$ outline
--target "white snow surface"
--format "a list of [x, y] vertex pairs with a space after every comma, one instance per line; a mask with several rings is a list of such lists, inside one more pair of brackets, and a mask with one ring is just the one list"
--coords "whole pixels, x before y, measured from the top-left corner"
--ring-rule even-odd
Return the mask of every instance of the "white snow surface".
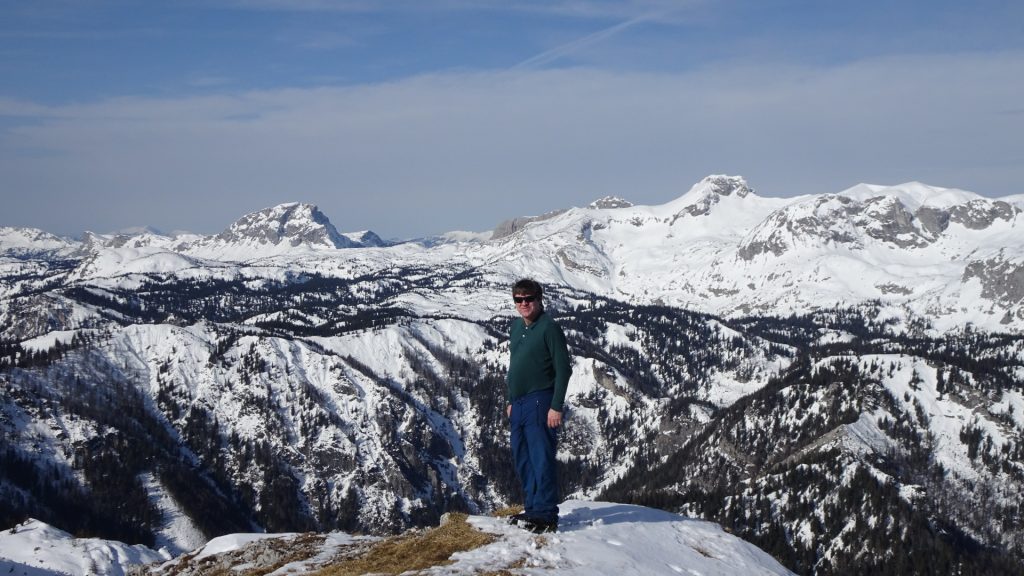
[[899, 199], [902, 204], [913, 211], [922, 206], [928, 206], [946, 208], [984, 198], [975, 193], [958, 189], [944, 188], [932, 186], [918, 182], [910, 182], [895, 186], [875, 185], [862, 183], [841, 192], [839, 194], [859, 201], [863, 201], [882, 196], [894, 196]]
[[[453, 564], [431, 568], [423, 573], [438, 575], [467, 575], [519, 565], [515, 572], [530, 575], [552, 574], [590, 576], [648, 576], [654, 574], [712, 576], [788, 575], [792, 573], [759, 548], [725, 532], [715, 524], [649, 508], [606, 502], [570, 500], [561, 505], [559, 532], [538, 536], [507, 524], [503, 518], [470, 516], [469, 524], [498, 538], [491, 544], [453, 555]], [[134, 566], [148, 563], [147, 573], [159, 574], [173, 568], [181, 559], [171, 560], [144, 547], [89, 539], [76, 539], [39, 521], [32, 521], [0, 534], [0, 574], [35, 576], [64, 574], [74, 576], [90, 574], [121, 575]], [[231, 552], [267, 538], [294, 539], [296, 534], [235, 534], [215, 538], [189, 556], [193, 561]], [[374, 539], [333, 532], [327, 536], [314, 563], [308, 558], [280, 566], [272, 574], [302, 574], [343, 546]]]
[[547, 535], [542, 546], [532, 534], [507, 527], [501, 518], [473, 517], [470, 523], [484, 531], [503, 535], [498, 542], [456, 556], [457, 562], [451, 566], [431, 572], [437, 574], [471, 574], [494, 566], [496, 561], [511, 563], [520, 559], [525, 560], [523, 573], [592, 576], [604, 575], [613, 576], [667, 574], [706, 576], [792, 574], [763, 550], [725, 532], [716, 524], [644, 507], [614, 503], [572, 500], [560, 506], [559, 533]]

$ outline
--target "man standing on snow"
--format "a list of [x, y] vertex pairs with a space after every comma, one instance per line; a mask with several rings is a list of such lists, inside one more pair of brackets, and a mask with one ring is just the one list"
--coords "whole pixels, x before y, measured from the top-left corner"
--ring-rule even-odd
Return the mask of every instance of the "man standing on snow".
[[510, 332], [510, 363], [507, 378], [507, 413], [510, 420], [512, 455], [524, 495], [524, 512], [513, 516], [510, 522], [537, 533], [557, 531], [559, 498], [556, 470], [556, 452], [557, 430], [562, 424], [564, 403], [571, 367], [565, 336], [561, 329], [544, 311], [541, 285], [532, 279], [522, 279], [515, 284], [512, 291], [516, 309], [521, 317], [513, 320]]

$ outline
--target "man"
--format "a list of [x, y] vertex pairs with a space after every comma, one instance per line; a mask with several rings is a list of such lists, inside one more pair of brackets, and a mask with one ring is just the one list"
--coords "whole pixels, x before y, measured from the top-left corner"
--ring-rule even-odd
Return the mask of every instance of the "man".
[[544, 311], [541, 285], [532, 279], [522, 279], [515, 284], [512, 291], [515, 307], [521, 317], [513, 320], [510, 332], [510, 361], [507, 379], [507, 413], [510, 420], [512, 455], [524, 494], [524, 512], [513, 516], [510, 522], [537, 533], [557, 531], [559, 498], [556, 471], [556, 450], [557, 430], [563, 423], [564, 400], [571, 371], [569, 356], [564, 334], [561, 329]]

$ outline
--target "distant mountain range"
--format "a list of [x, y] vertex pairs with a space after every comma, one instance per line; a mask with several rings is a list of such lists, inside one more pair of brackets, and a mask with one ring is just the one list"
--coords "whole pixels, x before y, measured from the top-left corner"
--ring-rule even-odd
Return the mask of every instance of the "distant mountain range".
[[538, 216], [515, 217], [491, 230], [390, 244], [370, 232], [340, 233], [314, 205], [289, 203], [246, 215], [217, 235], [90, 234], [78, 242], [26, 228], [0, 228], [0, 503], [0, 521], [12, 524], [30, 516], [67, 531], [183, 552], [230, 532], [326, 530], [384, 533], [436, 522], [445, 510], [483, 512], [518, 499], [504, 431], [504, 378], [512, 281], [530, 275], [545, 284], [548, 309], [565, 327], [574, 361], [569, 417], [559, 453], [565, 494], [638, 503], [715, 520], [802, 574], [977, 572], [1020, 573], [1024, 550], [1024, 229], [1024, 197], [986, 198], [970, 192], [911, 183], [891, 187], [860, 185], [838, 193], [788, 198], [762, 198], [739, 176], [708, 176], [684, 195], [660, 206], [638, 206], [618, 197]]
[[[898, 314], [924, 318], [939, 332], [969, 323], [987, 329], [1019, 332], [1024, 325], [1024, 195], [991, 200], [970, 192], [912, 183], [889, 187], [862, 184], [836, 194], [782, 198], [759, 198], [740, 177], [710, 176], [681, 197], [661, 206], [635, 206], [619, 198], [600, 199], [590, 206], [504, 221], [492, 233], [426, 240], [385, 251], [330, 256], [337, 249], [390, 247], [371, 231], [342, 235], [314, 205], [291, 203], [248, 214], [215, 236], [87, 235], [83, 242], [73, 242], [33, 229], [0, 228], [0, 254], [11, 256], [81, 256], [95, 265], [80, 269], [82, 278], [119, 276], [128, 271], [169, 273], [210, 261], [233, 265], [273, 257], [294, 257], [300, 266], [308, 260], [357, 262], [369, 269], [379, 265], [465, 266], [504, 274], [511, 266], [540, 276], [542, 280], [635, 303], [657, 303], [728, 316], [755, 313], [796, 313], [876, 301]], [[458, 250], [432, 248], [449, 243], [461, 244]]]

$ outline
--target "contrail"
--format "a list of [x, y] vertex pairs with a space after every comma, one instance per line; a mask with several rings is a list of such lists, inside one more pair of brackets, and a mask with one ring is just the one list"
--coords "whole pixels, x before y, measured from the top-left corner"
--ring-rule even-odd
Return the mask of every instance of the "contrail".
[[619, 33], [626, 29], [643, 22], [655, 19], [664, 15], [664, 11], [642, 15], [625, 21], [615, 25], [546, 51], [521, 62], [512, 67], [513, 70], [543, 66], [570, 54], [584, 47], [595, 44]]

